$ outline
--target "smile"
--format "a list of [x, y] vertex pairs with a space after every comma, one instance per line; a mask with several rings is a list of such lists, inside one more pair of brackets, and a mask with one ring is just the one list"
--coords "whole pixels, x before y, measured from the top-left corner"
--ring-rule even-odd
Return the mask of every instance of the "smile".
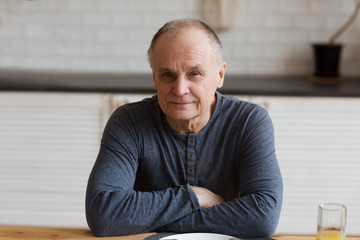
[[170, 102], [170, 104], [173, 104], [179, 106], [185, 106], [193, 103], [191, 102], [184, 102], [186, 103], [180, 102]]

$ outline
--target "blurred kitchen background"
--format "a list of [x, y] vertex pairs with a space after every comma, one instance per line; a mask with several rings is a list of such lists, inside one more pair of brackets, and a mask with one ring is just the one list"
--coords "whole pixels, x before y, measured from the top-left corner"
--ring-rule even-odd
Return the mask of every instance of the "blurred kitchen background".
[[[146, 57], [146, 51], [153, 35], [166, 21], [176, 18], [188, 17], [205, 19], [210, 23], [217, 19], [217, 10], [209, 4], [213, 0], [185, 0], [181, 1], [169, 0], [44, 0], [0, 0], [0, 17], [1, 21], [0, 36], [0, 69], [14, 68], [19, 69], [94, 72], [137, 73], [150, 71]], [[347, 20], [354, 8], [354, 0], [227, 0], [232, 5], [226, 12], [230, 20], [224, 20], [231, 29], [219, 33], [224, 46], [224, 57], [228, 64], [228, 73], [238, 74], [275, 75], [290, 75], [309, 74], [312, 70], [312, 58], [310, 44], [314, 42], [324, 42]], [[360, 20], [358, 19], [339, 40], [346, 44], [343, 56], [342, 73], [346, 75], [360, 75]], [[209, 10], [204, 14], [204, 8]]]
[[[241, 80], [247, 78], [260, 91], [235, 93], [231, 94], [264, 106], [270, 113], [275, 127], [278, 159], [283, 173], [285, 188], [283, 210], [277, 233], [301, 233], [314, 234], [316, 230], [317, 205], [323, 202], [341, 202], [348, 206], [348, 234], [360, 234], [360, 37], [360, 15], [338, 41], [344, 44], [341, 63], [341, 74], [346, 80], [339, 85], [313, 85], [307, 82], [307, 77], [313, 73], [313, 65], [311, 44], [315, 42], [326, 42], [331, 36], [349, 17], [354, 9], [354, 0], [109, 0], [0, 0], [0, 225], [15, 225], [86, 227], [84, 208], [86, 181], [96, 157], [103, 127], [112, 111], [119, 105], [153, 95], [151, 71], [147, 61], [146, 52], [154, 33], [168, 20], [187, 17], [198, 18], [206, 21], [217, 30], [224, 47], [224, 58], [227, 63], [227, 72], [236, 88], [241, 89], [246, 86]], [[291, 88], [293, 77], [304, 82], [304, 91], [299, 94], [286, 93], [278, 95], [261, 90], [278, 78], [283, 80], [281, 88]], [[108, 84], [109, 75], [113, 84], [118, 78], [122, 85], [115, 90], [110, 89], [97, 91], [96, 86]], [[352, 78], [351, 95], [342, 90], [349, 82], [347, 78]], [[67, 87], [76, 85], [80, 90], [64, 91], [64, 81]], [[132, 90], [126, 89], [128, 85], [136, 85]], [[43, 86], [31, 86], [40, 81]], [[44, 90], [48, 83], [52, 91]], [[5, 86], [15, 83], [9, 90]], [[89, 85], [95, 86], [88, 92]]]

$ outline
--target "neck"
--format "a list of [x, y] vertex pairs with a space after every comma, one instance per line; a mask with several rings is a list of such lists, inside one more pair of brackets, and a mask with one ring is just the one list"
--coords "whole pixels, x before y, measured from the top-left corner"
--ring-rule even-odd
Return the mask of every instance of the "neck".
[[199, 117], [193, 118], [195, 119], [185, 120], [175, 120], [167, 118], [167, 120], [171, 128], [176, 132], [180, 134], [197, 133], [199, 132], [205, 127], [209, 120], [211, 116], [205, 121], [204, 122], [205, 118], [202, 122], [202, 119], [198, 119]]

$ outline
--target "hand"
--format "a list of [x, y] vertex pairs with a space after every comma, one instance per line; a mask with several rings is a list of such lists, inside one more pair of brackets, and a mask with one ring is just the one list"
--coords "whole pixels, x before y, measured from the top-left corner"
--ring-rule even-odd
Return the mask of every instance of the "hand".
[[214, 206], [225, 202], [223, 198], [220, 195], [216, 194], [205, 188], [196, 186], [190, 186], [191, 188], [195, 193], [197, 197], [201, 208], [206, 208]]

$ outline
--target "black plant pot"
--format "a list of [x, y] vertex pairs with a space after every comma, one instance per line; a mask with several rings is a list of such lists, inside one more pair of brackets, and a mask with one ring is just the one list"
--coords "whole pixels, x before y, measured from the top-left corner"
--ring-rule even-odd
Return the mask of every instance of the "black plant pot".
[[339, 77], [339, 71], [341, 55], [342, 45], [338, 44], [328, 45], [330, 44], [313, 44], [314, 58], [315, 69], [314, 76], [319, 77], [325, 77], [334, 78]]

